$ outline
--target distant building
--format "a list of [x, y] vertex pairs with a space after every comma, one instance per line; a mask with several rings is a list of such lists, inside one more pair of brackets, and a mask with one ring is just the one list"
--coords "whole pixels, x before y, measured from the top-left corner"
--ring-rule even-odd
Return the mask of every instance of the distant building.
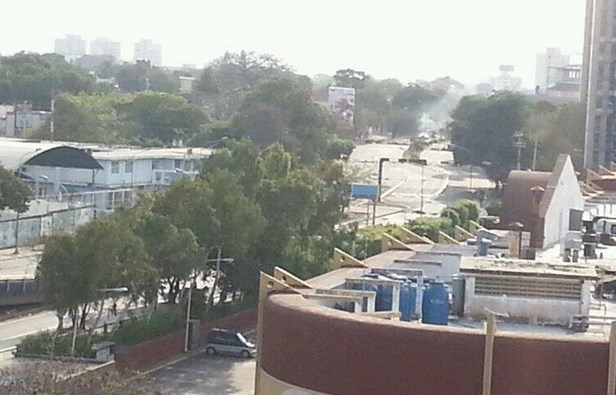
[[136, 61], [143, 61], [141, 60], [149, 61], [151, 65], [160, 67], [162, 64], [162, 49], [160, 44], [156, 44], [150, 39], [143, 39], [135, 44], [134, 49], [134, 53], [133, 60]]
[[121, 42], [113, 41], [109, 38], [105, 37], [100, 37], [90, 42], [90, 55], [106, 55], [113, 56], [117, 62], [121, 61]]
[[180, 76], [179, 79], [179, 92], [183, 94], [191, 94], [193, 90], [193, 86], [196, 79], [193, 77]]
[[568, 54], [562, 54], [559, 48], [547, 48], [545, 53], [537, 55], [535, 79], [535, 94], [540, 96], [544, 100], [559, 102], [576, 101], [580, 99], [581, 81], [581, 74], [582, 68], [579, 61], [572, 61], [572, 57]]
[[522, 80], [519, 78], [513, 75], [515, 70], [514, 66], [510, 65], [501, 65], [499, 68], [500, 73], [497, 77], [492, 77], [490, 83], [497, 91], [503, 90], [508, 91], [519, 91], [522, 86]]
[[530, 232], [530, 247], [536, 249], [543, 249], [563, 241], [569, 232], [580, 232], [582, 225], [582, 215], [584, 208], [584, 200], [571, 159], [568, 155], [560, 154], [552, 172], [518, 171], [510, 171], [503, 193], [503, 207], [500, 222], [502, 227], [508, 227], [515, 223], [523, 224], [523, 230]]
[[586, 5], [586, 19], [582, 75], [582, 87], [581, 92], [582, 100], [586, 105], [586, 122], [584, 156], [584, 167], [588, 169], [597, 169], [601, 166], [609, 166], [611, 162], [616, 161], [616, 114], [614, 110], [616, 103], [616, 75], [615, 71], [616, 53], [614, 43], [616, 20], [612, 17], [616, 11], [616, 0], [610, 0], [600, 1], [596, 0], [587, 0]]
[[54, 51], [57, 54], [63, 55], [67, 61], [72, 61], [86, 54], [86, 41], [82, 39], [80, 35], [66, 35], [65, 38], [60, 38], [55, 40], [55, 44]]
[[17, 106], [0, 106], [0, 136], [15, 137], [25, 137], [28, 131], [38, 128], [43, 125], [51, 118], [51, 113], [47, 111], [34, 111], [30, 105], [19, 105]]
[[338, 119], [349, 125], [353, 125], [355, 100], [355, 89], [353, 88], [330, 86], [328, 90], [328, 105], [330, 110], [334, 115]]

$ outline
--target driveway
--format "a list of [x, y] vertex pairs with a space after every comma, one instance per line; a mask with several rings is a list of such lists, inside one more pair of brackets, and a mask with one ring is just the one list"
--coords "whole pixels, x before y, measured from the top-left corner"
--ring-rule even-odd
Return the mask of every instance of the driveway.
[[241, 358], [210, 356], [202, 353], [151, 373], [149, 377], [159, 389], [166, 394], [175, 395], [252, 395], [254, 391], [255, 359], [246, 360]]

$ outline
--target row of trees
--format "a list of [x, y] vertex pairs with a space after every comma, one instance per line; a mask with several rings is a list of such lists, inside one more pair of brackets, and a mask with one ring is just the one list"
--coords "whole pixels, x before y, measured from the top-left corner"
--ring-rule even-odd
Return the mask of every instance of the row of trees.
[[327, 270], [335, 240], [334, 226], [341, 218], [343, 209], [347, 204], [349, 186], [340, 165], [330, 161], [321, 161], [307, 166], [277, 143], [261, 151], [248, 140], [229, 141], [228, 146], [206, 160], [200, 177], [193, 181], [187, 179], [176, 182], [166, 192], [142, 197], [136, 207], [121, 209], [108, 217], [94, 221], [77, 229], [74, 234], [56, 234], [47, 239], [38, 272], [43, 300], [58, 312], [59, 320], [69, 310], [79, 312], [82, 327], [90, 308], [96, 304], [101, 317], [106, 289], [128, 286], [133, 300], [144, 300], [154, 303], [160, 291], [170, 303], [176, 303], [178, 294], [194, 275], [206, 280], [219, 251], [224, 257], [233, 258], [234, 264], [221, 272], [220, 283], [200, 291], [208, 306], [213, 304], [213, 290], [220, 286], [222, 302], [230, 295], [255, 295], [259, 270], [271, 271], [274, 265], [280, 265], [302, 276], [311, 277]]
[[356, 100], [354, 124], [356, 130], [365, 130], [371, 127], [380, 132], [390, 132], [394, 137], [414, 135], [420, 132], [420, 120], [424, 112], [430, 112], [432, 117], [439, 118], [442, 114], [438, 113], [439, 102], [443, 99], [454, 82], [440, 85], [440, 89], [416, 84], [405, 85], [395, 79], [377, 80], [364, 72], [351, 69], [341, 69], [331, 78], [320, 76], [320, 84], [316, 88], [316, 94], [325, 95], [327, 88], [331, 85], [354, 88], [356, 92]]
[[537, 146], [535, 170], [551, 171], [557, 157], [561, 153], [567, 153], [571, 156], [577, 168], [581, 169], [584, 129], [584, 109], [582, 103], [571, 103], [560, 106], [555, 106], [545, 102], [533, 103], [527, 97], [517, 93], [501, 92], [489, 96], [477, 95], [464, 97], [452, 114], [452, 120], [449, 126], [452, 143], [462, 148], [454, 150], [455, 162], [466, 164], [471, 162], [475, 165], [484, 165], [490, 178], [496, 181], [504, 181], [510, 171], [517, 166], [517, 149], [514, 144], [518, 141], [526, 146], [521, 152], [521, 164], [523, 169], [532, 167], [535, 141]]

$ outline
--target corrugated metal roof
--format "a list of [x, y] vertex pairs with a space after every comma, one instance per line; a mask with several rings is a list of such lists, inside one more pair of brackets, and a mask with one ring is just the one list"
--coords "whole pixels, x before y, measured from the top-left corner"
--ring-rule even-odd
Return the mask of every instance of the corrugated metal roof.
[[7, 169], [13, 171], [17, 171], [22, 165], [32, 165], [50, 167], [59, 167], [89, 169], [101, 169], [100, 164], [89, 154], [77, 147], [61, 143], [43, 141], [8, 138], [0, 138], [0, 164]]

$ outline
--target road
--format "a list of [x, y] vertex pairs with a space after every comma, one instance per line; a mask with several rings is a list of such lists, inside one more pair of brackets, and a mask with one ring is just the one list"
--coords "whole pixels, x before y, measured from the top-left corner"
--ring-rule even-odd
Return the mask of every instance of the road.
[[[394, 224], [401, 225], [421, 215], [421, 210], [427, 215], [437, 215], [451, 200], [468, 196], [465, 190], [471, 186], [470, 179], [471, 173], [469, 167], [458, 167], [448, 164], [454, 160], [451, 152], [437, 149], [422, 151], [421, 158], [427, 160], [427, 165], [423, 167], [417, 164], [399, 163], [407, 146], [390, 144], [367, 144], [357, 146], [349, 158], [348, 166], [356, 182], [378, 184], [378, 159], [387, 157], [391, 161], [383, 163], [382, 192], [382, 201], [376, 207], [376, 224]], [[350, 220], [344, 223], [357, 222], [364, 227], [370, 202], [359, 200], [351, 203], [349, 210]], [[492, 186], [479, 167], [472, 167], [473, 188], [488, 188]], [[460, 189], [454, 193], [441, 194], [450, 187]]]
[[20, 341], [22, 337], [45, 330], [54, 329], [57, 327], [58, 321], [54, 312], [48, 311], [39, 313], [6, 321], [0, 322], [0, 350], [8, 348], [17, 345]]
[[31, 247], [20, 247], [19, 254], [14, 254], [14, 248], [0, 250], [0, 279], [25, 277], [30, 276], [34, 276], [35, 274], [40, 255], [40, 248], [34, 249]]
[[210, 356], [202, 353], [151, 373], [149, 377], [153, 380], [155, 386], [166, 394], [179, 395], [246, 395], [253, 394], [254, 389], [255, 359], [246, 360], [237, 358]]

